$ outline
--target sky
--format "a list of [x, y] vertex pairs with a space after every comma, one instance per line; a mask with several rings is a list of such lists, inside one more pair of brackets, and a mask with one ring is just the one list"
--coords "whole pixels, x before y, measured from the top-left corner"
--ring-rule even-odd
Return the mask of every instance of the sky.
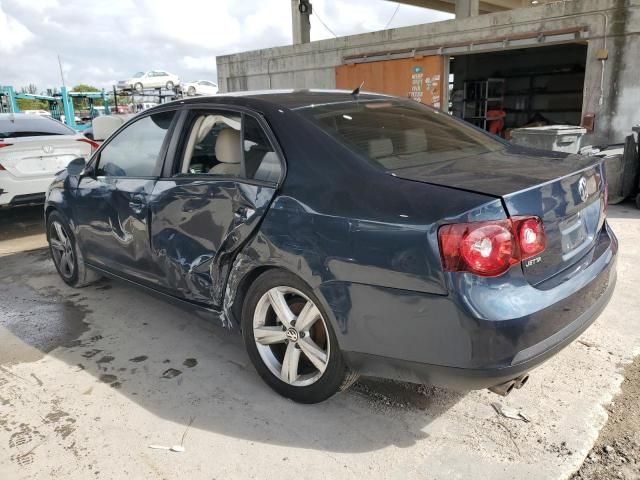
[[[179, 75], [183, 80], [202, 79], [217, 80], [215, 57], [219, 55], [291, 44], [291, 9], [289, 0], [99, 0], [0, 0], [0, 85], [12, 85], [17, 88], [35, 83], [39, 91], [62, 86], [57, 56], [61, 57], [66, 85], [72, 86], [80, 83], [109, 88], [118, 80], [127, 78], [137, 71], [160, 69]], [[397, 7], [396, 3], [383, 0], [312, 0], [314, 14], [311, 18], [311, 41], [334, 37], [319, 21], [318, 17], [338, 36], [369, 32], [384, 29]], [[432, 22], [452, 18], [450, 14], [402, 5], [388, 28]]]

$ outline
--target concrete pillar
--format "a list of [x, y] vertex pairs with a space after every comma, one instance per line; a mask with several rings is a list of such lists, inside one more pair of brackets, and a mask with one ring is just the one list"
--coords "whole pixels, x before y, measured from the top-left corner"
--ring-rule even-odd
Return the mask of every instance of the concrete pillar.
[[[292, 22], [293, 44], [308, 43], [310, 42], [310, 24], [311, 4], [307, 1], [295, 0], [291, 0]], [[303, 14], [300, 10], [301, 2], [308, 6], [308, 12]]]
[[456, 19], [466, 18], [479, 15], [479, 0], [455, 0], [455, 13]]

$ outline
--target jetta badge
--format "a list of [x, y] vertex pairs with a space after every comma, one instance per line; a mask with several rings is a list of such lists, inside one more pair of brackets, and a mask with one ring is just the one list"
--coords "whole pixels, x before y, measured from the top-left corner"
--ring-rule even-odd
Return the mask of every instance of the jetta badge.
[[578, 190], [581, 200], [585, 203], [589, 196], [589, 194], [587, 186], [587, 181], [585, 177], [581, 177], [578, 183]]
[[51, 145], [44, 145], [42, 148], [43, 152], [47, 154], [49, 154], [53, 153], [54, 149], [55, 148]]

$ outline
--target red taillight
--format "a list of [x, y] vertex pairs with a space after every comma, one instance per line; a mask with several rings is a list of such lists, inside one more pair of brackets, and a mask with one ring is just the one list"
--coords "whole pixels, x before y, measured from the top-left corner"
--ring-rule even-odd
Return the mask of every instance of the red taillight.
[[545, 236], [542, 221], [537, 217], [516, 217], [511, 219], [486, 222], [446, 225], [442, 226], [438, 233], [442, 262], [445, 271], [467, 271], [482, 276], [497, 276], [505, 272], [512, 265], [536, 255], [545, 250]]
[[82, 139], [77, 139], [77, 141], [86, 143], [90, 145], [91, 145], [91, 153], [93, 153], [99, 148], [100, 144], [90, 139], [86, 138], [80, 138]]
[[540, 253], [545, 249], [545, 238], [542, 220], [537, 217], [530, 217], [532, 218], [518, 219], [513, 219], [514, 228], [517, 233], [521, 256], [521, 260], [527, 259]]
[[460, 247], [461, 256], [465, 263], [471, 270], [480, 274], [490, 276], [499, 274], [506, 270], [511, 264], [515, 248], [513, 236], [507, 227], [500, 225], [486, 225], [472, 230], [462, 237]]

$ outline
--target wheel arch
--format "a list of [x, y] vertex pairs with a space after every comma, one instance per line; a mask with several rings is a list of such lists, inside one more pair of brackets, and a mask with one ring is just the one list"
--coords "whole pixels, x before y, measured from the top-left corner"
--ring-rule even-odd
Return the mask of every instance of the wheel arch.
[[53, 205], [47, 205], [45, 208], [45, 225], [48, 220], [49, 217], [53, 211], [55, 211], [59, 212], [59, 209], [57, 208]]
[[[275, 265], [257, 265], [250, 269], [244, 271], [238, 279], [234, 281], [233, 274], [229, 279], [225, 296], [226, 301], [233, 290], [233, 294], [229, 305], [224, 308], [227, 315], [231, 314], [232, 321], [241, 331], [241, 322], [245, 299], [248, 292], [251, 286], [259, 276], [268, 271], [279, 270], [294, 275], [296, 274], [285, 268]], [[296, 277], [300, 278], [297, 274]]]

